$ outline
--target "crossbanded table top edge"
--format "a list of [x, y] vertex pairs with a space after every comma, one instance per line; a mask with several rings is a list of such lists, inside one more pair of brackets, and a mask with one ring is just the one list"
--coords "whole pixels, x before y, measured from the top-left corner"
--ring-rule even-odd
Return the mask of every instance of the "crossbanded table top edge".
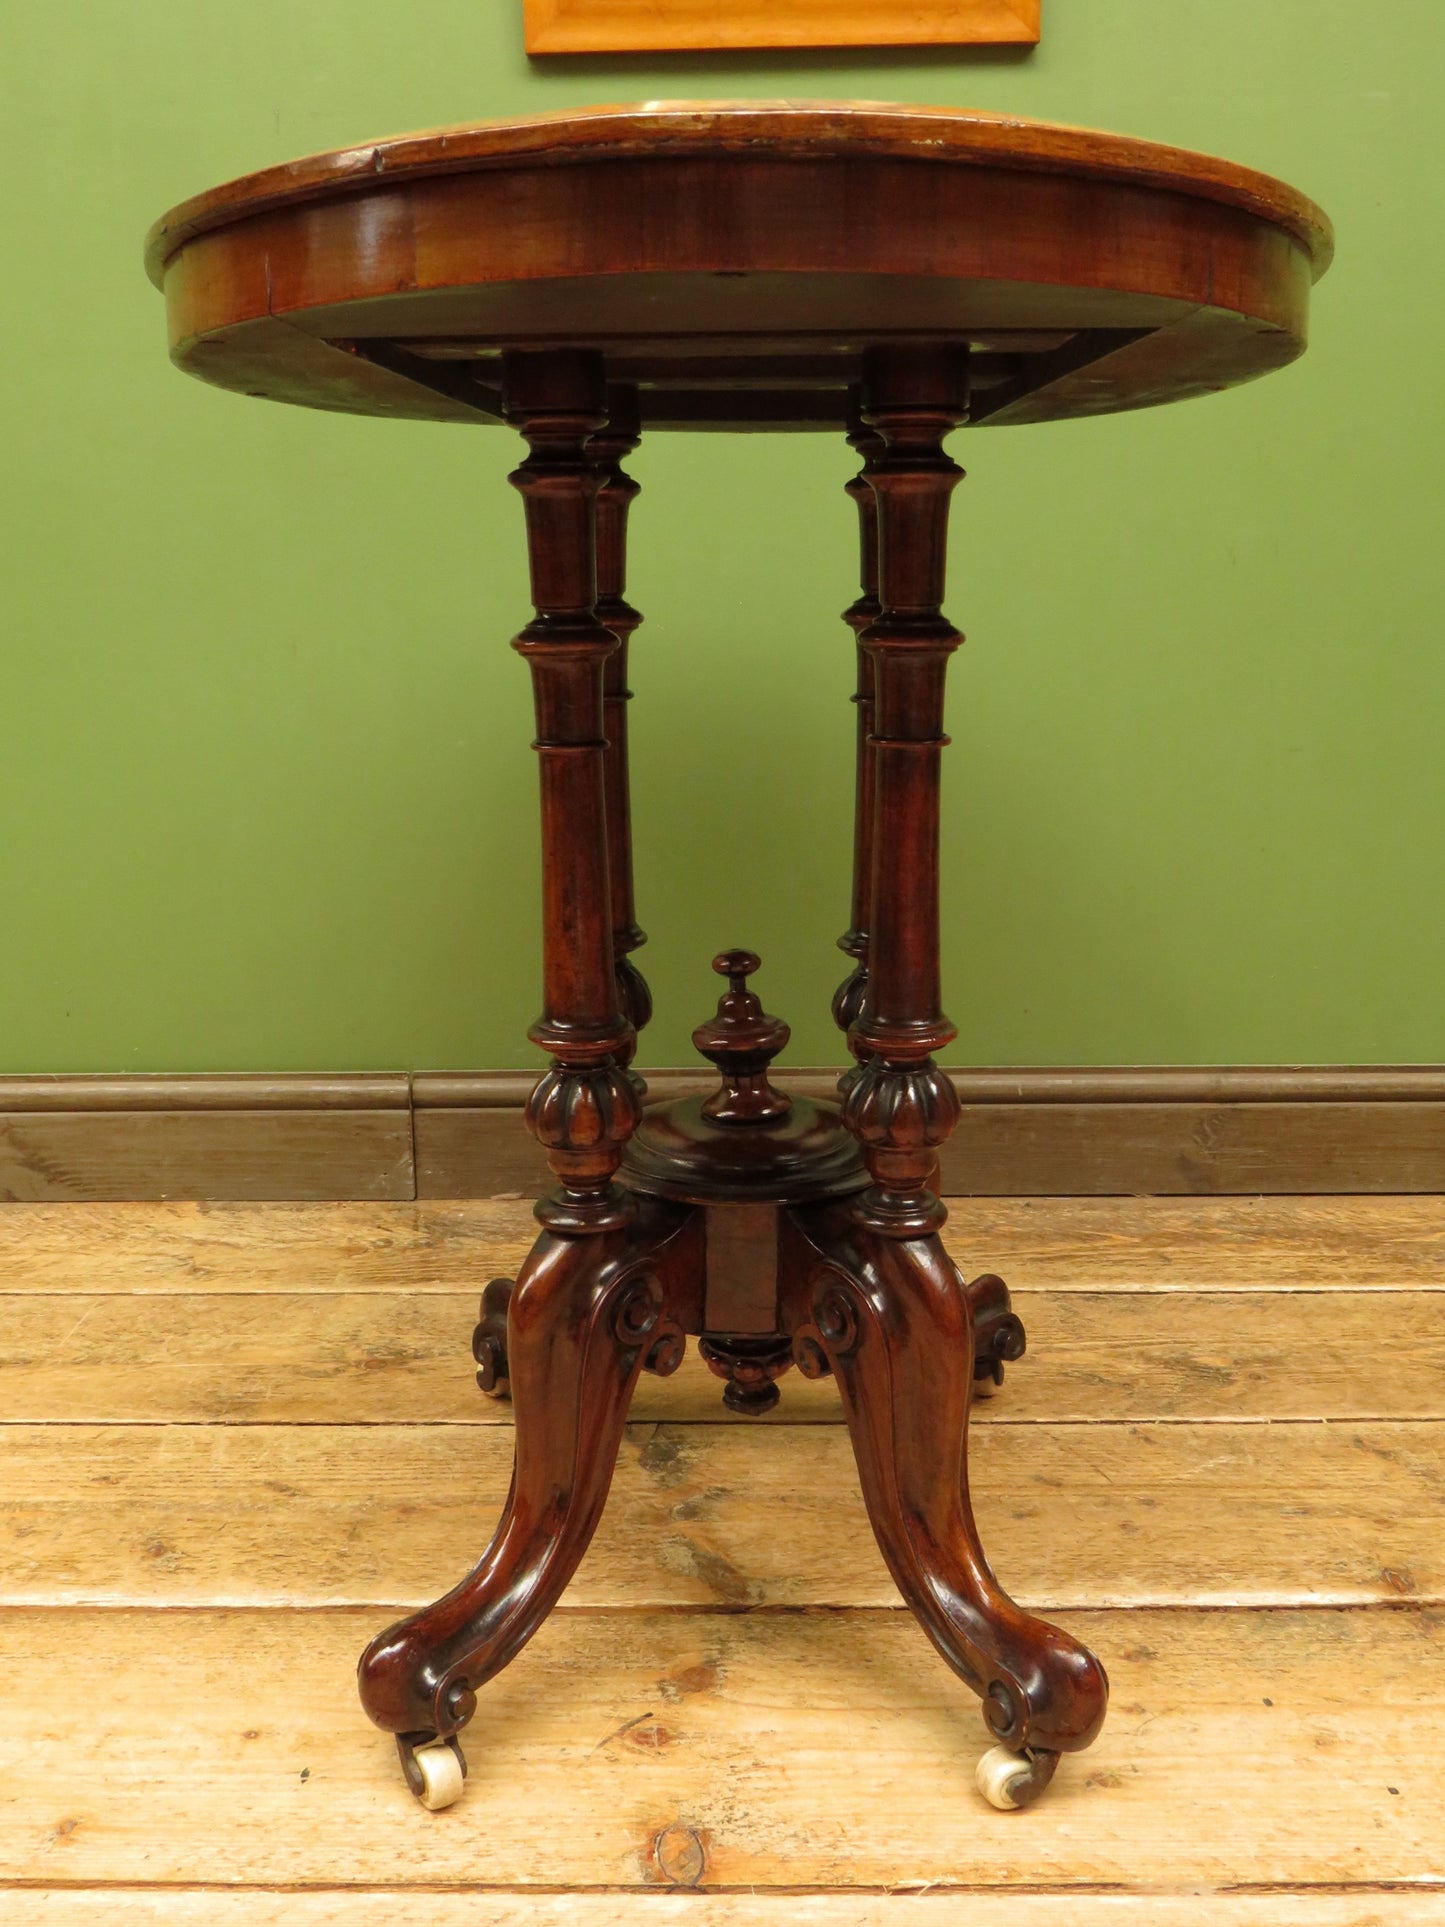
[[886, 103], [759, 101], [670, 101], [587, 108], [420, 131], [318, 153], [239, 177], [180, 203], [152, 226], [146, 241], [146, 271], [159, 288], [170, 260], [194, 237], [261, 213], [389, 182], [496, 167], [682, 155], [728, 154], [773, 160], [878, 157], [1040, 171], [1149, 186], [1235, 206], [1284, 230], [1306, 251], [1316, 280], [1333, 257], [1333, 229], [1324, 212], [1295, 188], [1253, 169], [1165, 144], [1060, 124], [978, 111]]

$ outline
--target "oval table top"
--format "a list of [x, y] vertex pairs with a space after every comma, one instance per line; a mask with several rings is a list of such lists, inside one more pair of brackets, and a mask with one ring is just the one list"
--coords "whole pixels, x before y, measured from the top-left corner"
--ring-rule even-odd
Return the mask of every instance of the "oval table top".
[[172, 358], [188, 373], [254, 395], [347, 412], [488, 423], [499, 420], [502, 350], [563, 344], [603, 350], [610, 379], [637, 385], [643, 427], [841, 428], [865, 348], [900, 340], [970, 345], [972, 425], [1001, 425], [1109, 412], [1215, 391], [1278, 368], [1304, 351], [1309, 290], [1331, 260], [1332, 230], [1321, 210], [1291, 187], [1247, 168], [1151, 142], [998, 115], [878, 103], [651, 102], [433, 130], [322, 154], [246, 176], [180, 204], [153, 227], [146, 245], [147, 272], [166, 295]]

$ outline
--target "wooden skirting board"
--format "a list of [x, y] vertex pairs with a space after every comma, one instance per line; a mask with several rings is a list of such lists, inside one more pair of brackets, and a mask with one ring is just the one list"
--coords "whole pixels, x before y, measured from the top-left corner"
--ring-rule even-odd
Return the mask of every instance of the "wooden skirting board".
[[[547, 1181], [545, 1163], [522, 1126], [522, 1108], [533, 1079], [524, 1072], [327, 1075], [0, 1076], [0, 1198], [26, 1201], [185, 1199], [203, 1200], [460, 1198], [539, 1191]], [[1041, 1069], [955, 1071], [963, 1118], [944, 1154], [940, 1188], [948, 1195], [995, 1196], [1445, 1192], [1445, 1066], [1367, 1068]], [[711, 1088], [706, 1071], [649, 1072], [650, 1095], [661, 1099]], [[779, 1071], [776, 1081], [798, 1094], [831, 1095], [835, 1071]]]

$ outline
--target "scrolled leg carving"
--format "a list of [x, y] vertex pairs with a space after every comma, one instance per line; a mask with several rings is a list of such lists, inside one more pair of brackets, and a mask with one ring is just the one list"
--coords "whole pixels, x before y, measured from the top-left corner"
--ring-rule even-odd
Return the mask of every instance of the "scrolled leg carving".
[[1105, 1713], [1108, 1681], [1098, 1661], [1072, 1637], [1017, 1607], [990, 1570], [973, 1519], [967, 1483], [967, 1433], [974, 1351], [969, 1291], [935, 1235], [903, 1240], [870, 1230], [845, 1203], [794, 1208], [786, 1213], [784, 1318], [799, 1357], [817, 1357], [838, 1379], [870, 1519], [891, 1575], [934, 1646], [982, 1701], [988, 1730], [1013, 1753], [1031, 1758], [1027, 1785], [1020, 1772], [1013, 1805], [1040, 1789], [1053, 1769], [1046, 1755], [1087, 1747], [1097, 1734]]
[[509, 1397], [510, 1387], [507, 1357], [507, 1312], [514, 1285], [514, 1280], [499, 1278], [490, 1281], [482, 1293], [479, 1321], [473, 1332], [472, 1349], [477, 1368], [477, 1381], [480, 1389], [488, 1396], [500, 1399]]
[[653, 1376], [669, 1377], [679, 1369], [685, 1356], [687, 1336], [680, 1326], [669, 1324], [659, 1331], [644, 1353], [642, 1369]]
[[593, 1535], [610, 1485], [631, 1394], [642, 1369], [673, 1370], [682, 1357], [683, 1329], [697, 1314], [701, 1253], [699, 1220], [684, 1207], [646, 1199], [622, 1229], [573, 1238], [544, 1231], [518, 1277], [508, 1312], [508, 1365], [516, 1417], [515, 1467], [511, 1493], [491, 1543], [469, 1576], [437, 1603], [402, 1620], [371, 1641], [359, 1664], [362, 1703], [374, 1723], [403, 1737], [413, 1753], [434, 1738], [453, 1736], [473, 1717], [478, 1690], [515, 1657], [559, 1598]]
[[967, 1292], [974, 1330], [974, 1353], [973, 1388], [975, 1397], [990, 1396], [1003, 1384], [1005, 1365], [1024, 1357], [1027, 1342], [1023, 1323], [1013, 1310], [1007, 1286], [996, 1274], [984, 1273], [969, 1282]]

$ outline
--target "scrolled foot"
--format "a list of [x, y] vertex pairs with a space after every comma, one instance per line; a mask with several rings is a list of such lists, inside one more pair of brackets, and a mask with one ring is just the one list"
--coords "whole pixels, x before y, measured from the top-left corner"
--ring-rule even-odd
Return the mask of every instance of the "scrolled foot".
[[482, 1293], [479, 1322], [472, 1335], [472, 1352], [478, 1368], [476, 1375], [478, 1386], [488, 1396], [500, 1399], [510, 1396], [510, 1381], [507, 1354], [507, 1311], [514, 1287], [513, 1280], [497, 1278], [490, 1281]]
[[460, 1744], [455, 1737], [398, 1734], [395, 1738], [407, 1786], [426, 1811], [439, 1811], [455, 1803], [461, 1796], [468, 1768]]
[[979, 1791], [992, 1807], [1002, 1810], [1014, 1810], [1032, 1803], [1047, 1787], [1056, 1772], [1059, 1754], [1045, 1750], [1015, 1752], [1003, 1746], [994, 1746], [981, 1757], [976, 1768], [975, 1782]]

